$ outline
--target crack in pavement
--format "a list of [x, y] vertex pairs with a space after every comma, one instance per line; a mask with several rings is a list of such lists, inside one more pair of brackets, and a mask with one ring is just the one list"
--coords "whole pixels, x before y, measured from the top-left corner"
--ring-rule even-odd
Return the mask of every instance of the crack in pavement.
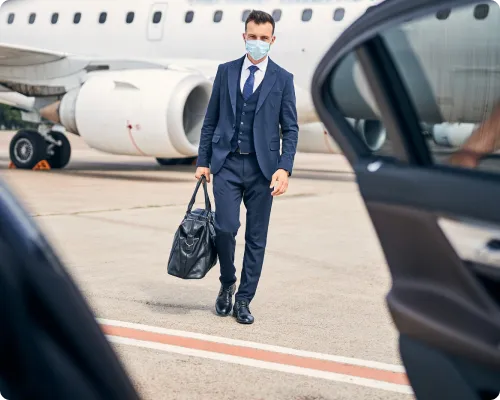
[[[158, 209], [162, 208], [181, 207], [187, 207], [187, 202], [185, 203], [179, 203], [163, 204], [151, 205], [137, 206], [121, 208], [112, 208], [92, 210], [71, 211], [65, 212], [39, 213], [32, 214], [33, 218], [45, 217], [62, 216], [74, 216], [90, 214], [94, 214], [112, 212], [117, 212], [133, 210]], [[312, 198], [337, 194], [339, 194], [335, 192], [329, 193], [305, 193], [291, 194], [284, 197], [279, 198], [279, 201], [283, 201], [299, 199], [306, 198]]]
[[122, 208], [115, 208], [92, 210], [87, 210], [68, 212], [41, 213], [33, 214], [31, 216], [35, 218], [40, 217], [65, 216], [72, 216], [89, 214], [93, 214], [111, 212], [116, 212], [132, 210], [148, 209], [161, 208], [166, 208], [173, 207], [184, 206], [184, 204], [171, 203], [173, 204], [153, 205], [137, 206]]

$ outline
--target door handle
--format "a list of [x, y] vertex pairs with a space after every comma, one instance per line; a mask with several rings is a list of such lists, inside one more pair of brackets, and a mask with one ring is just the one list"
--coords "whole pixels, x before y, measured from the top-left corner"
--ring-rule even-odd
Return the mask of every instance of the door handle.
[[475, 261], [479, 263], [491, 266], [500, 267], [500, 239], [491, 239], [482, 247], [477, 250], [475, 259], [470, 261]]
[[500, 228], [494, 225], [486, 224], [467, 219], [462, 220], [440, 217], [438, 223], [447, 239], [454, 249], [457, 254], [462, 260], [479, 263], [500, 269]]

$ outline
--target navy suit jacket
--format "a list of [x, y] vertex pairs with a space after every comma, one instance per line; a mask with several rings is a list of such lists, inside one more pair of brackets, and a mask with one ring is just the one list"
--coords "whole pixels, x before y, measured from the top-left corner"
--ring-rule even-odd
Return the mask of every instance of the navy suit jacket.
[[[291, 176], [298, 139], [298, 129], [295, 93], [292, 74], [288, 72], [269, 59], [265, 75], [263, 80], [255, 114], [253, 130], [256, 154], [259, 165], [264, 176], [270, 180], [277, 169], [285, 169]], [[239, 76], [245, 56], [238, 59], [219, 65], [213, 86], [201, 133], [198, 155], [197, 166], [210, 167], [213, 174], [217, 173], [224, 163], [226, 157], [230, 151], [232, 136], [235, 132], [237, 92], [240, 88]], [[282, 150], [280, 155], [280, 125], [282, 136]]]

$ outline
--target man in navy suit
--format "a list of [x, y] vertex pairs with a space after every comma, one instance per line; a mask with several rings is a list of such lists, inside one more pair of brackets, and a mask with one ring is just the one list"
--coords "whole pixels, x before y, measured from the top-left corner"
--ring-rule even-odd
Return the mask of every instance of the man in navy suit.
[[[263, 263], [273, 196], [284, 195], [288, 186], [288, 179], [291, 174], [298, 140], [298, 127], [293, 75], [274, 63], [266, 54], [275, 40], [274, 32], [275, 22], [271, 15], [261, 11], [251, 11], [245, 23], [245, 32], [243, 36], [246, 46], [247, 54], [239, 59], [219, 65], [202, 129], [195, 178], [199, 179], [204, 175], [209, 183], [213, 173], [213, 189], [216, 208], [215, 212], [216, 246], [219, 258], [221, 287], [215, 305], [217, 315], [227, 316], [232, 312], [239, 323], [250, 324], [255, 321], [248, 306], [255, 295]], [[236, 294], [234, 308], [232, 304], [237, 282], [234, 260], [236, 234], [240, 226], [240, 207], [242, 199], [247, 211], [246, 217], [245, 250], [240, 285]], [[282, 150], [280, 155], [280, 125], [282, 138]]]

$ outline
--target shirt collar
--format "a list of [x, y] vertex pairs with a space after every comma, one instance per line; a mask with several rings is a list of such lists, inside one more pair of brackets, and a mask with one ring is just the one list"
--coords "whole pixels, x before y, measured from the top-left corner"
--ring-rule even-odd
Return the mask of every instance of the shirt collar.
[[[261, 70], [264, 74], [265, 73], [268, 65], [269, 57], [270, 56], [266, 56], [266, 58], [261, 62], [255, 65], [259, 68], [260, 72]], [[247, 54], [244, 59], [243, 68], [243, 70], [247, 70], [249, 66], [254, 65], [248, 58]]]

